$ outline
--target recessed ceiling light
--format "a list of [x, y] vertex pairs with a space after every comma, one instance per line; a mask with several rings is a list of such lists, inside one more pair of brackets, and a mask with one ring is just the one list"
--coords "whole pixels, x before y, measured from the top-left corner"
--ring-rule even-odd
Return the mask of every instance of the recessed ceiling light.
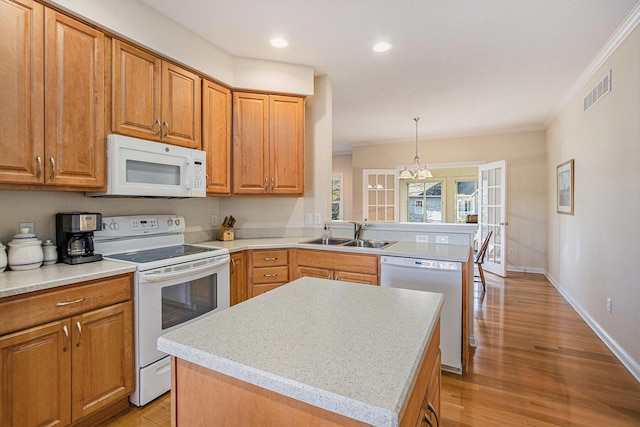
[[287, 46], [288, 44], [287, 40], [283, 39], [285, 38], [275, 37], [277, 38], [273, 38], [270, 42], [272, 46], [282, 48]]
[[392, 46], [390, 43], [386, 42], [382, 42], [378, 43], [373, 46], [373, 50], [376, 52], [384, 52], [390, 50]]

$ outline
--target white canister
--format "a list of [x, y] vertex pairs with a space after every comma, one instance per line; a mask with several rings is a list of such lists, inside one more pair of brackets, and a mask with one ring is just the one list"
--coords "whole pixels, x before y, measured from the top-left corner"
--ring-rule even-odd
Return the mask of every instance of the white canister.
[[43, 265], [47, 266], [48, 265], [52, 265], [57, 263], [58, 257], [56, 245], [53, 244], [50, 240], [46, 240], [42, 245], [43, 255]]
[[0, 272], [2, 272], [6, 269], [7, 263], [7, 255], [5, 251], [5, 246], [0, 241]]
[[39, 268], [42, 264], [44, 256], [42, 248], [42, 242], [37, 239], [35, 235], [30, 233], [28, 228], [23, 228], [19, 234], [15, 235], [13, 240], [8, 243], [9, 248], [8, 255], [8, 265], [11, 270], [27, 270]]

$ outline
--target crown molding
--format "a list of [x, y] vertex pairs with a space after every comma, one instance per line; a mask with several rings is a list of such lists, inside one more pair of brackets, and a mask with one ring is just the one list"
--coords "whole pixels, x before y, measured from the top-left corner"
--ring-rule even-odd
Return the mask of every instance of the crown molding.
[[562, 99], [560, 103], [549, 117], [545, 123], [546, 128], [580, 91], [603, 65], [622, 43], [633, 31], [640, 23], [640, 3], [638, 3], [626, 19], [609, 39], [600, 51], [578, 78], [569, 91]]

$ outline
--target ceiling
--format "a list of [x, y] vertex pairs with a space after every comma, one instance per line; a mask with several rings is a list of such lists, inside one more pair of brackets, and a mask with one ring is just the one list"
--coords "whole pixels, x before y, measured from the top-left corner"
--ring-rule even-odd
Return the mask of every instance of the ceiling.
[[[317, 75], [329, 75], [333, 84], [333, 153], [350, 151], [352, 146], [387, 141], [413, 140], [416, 131], [413, 117], [420, 116], [419, 133], [421, 138], [440, 137], [479, 133], [541, 129], [570, 92], [581, 75], [640, 0], [401, 0], [392, 2], [387, 0], [140, 0], [233, 55], [313, 66]], [[371, 46], [382, 39], [394, 46], [386, 53], [373, 53]], [[272, 47], [268, 40], [277, 36], [287, 38], [289, 46], [282, 49]]]

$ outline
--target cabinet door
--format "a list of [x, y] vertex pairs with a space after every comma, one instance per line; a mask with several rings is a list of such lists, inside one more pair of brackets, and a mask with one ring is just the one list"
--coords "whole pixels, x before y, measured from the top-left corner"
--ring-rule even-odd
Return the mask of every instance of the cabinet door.
[[173, 64], [163, 61], [162, 66], [162, 142], [201, 150], [201, 80], [199, 76]]
[[231, 191], [231, 94], [230, 90], [211, 82], [203, 80], [202, 127], [202, 148], [206, 151], [207, 181], [207, 194], [229, 195]]
[[104, 94], [104, 35], [95, 29], [50, 9], [45, 9], [45, 32], [46, 36], [45, 67], [45, 131], [45, 182], [61, 186], [90, 187], [103, 187], [105, 183], [105, 167]]
[[71, 371], [70, 360], [71, 346], [69, 334], [69, 321], [67, 320], [54, 322], [9, 335], [0, 338], [0, 425], [8, 427], [31, 426], [65, 426], [71, 423], [70, 404]]
[[237, 304], [246, 300], [248, 296], [247, 281], [247, 277], [246, 252], [240, 252], [230, 254], [231, 259], [230, 274], [231, 305]]
[[304, 102], [303, 98], [271, 95], [269, 100], [270, 128], [270, 190], [272, 194], [293, 195], [302, 195], [304, 190]]
[[112, 132], [150, 140], [160, 140], [161, 124], [161, 60], [153, 55], [115, 39], [112, 43]]
[[295, 279], [302, 277], [313, 277], [325, 279], [329, 279], [329, 280], [333, 279], [334, 272], [329, 269], [310, 267], [300, 266], [296, 268], [296, 275]]
[[378, 285], [378, 276], [376, 275], [366, 274], [353, 272], [339, 271], [335, 271], [335, 280], [338, 280], [351, 282], [367, 284], [374, 285]]
[[43, 30], [44, 25], [43, 6], [29, 0], [0, 0], [0, 57], [2, 61], [0, 84], [0, 147], [0, 183], [43, 183], [42, 163], [44, 154], [44, 82], [43, 51], [44, 47]]
[[426, 414], [432, 422], [434, 426], [439, 425], [440, 411], [441, 368], [441, 353], [438, 352], [430, 377], [424, 403], [423, 404], [423, 408]]
[[133, 389], [133, 363], [132, 302], [125, 302], [76, 316], [71, 319], [71, 335], [73, 379], [72, 384], [72, 417], [74, 421], [99, 410], [127, 396]]
[[233, 193], [238, 194], [267, 194], [269, 190], [269, 140], [268, 119], [269, 97], [264, 95], [235, 92], [233, 96]]

